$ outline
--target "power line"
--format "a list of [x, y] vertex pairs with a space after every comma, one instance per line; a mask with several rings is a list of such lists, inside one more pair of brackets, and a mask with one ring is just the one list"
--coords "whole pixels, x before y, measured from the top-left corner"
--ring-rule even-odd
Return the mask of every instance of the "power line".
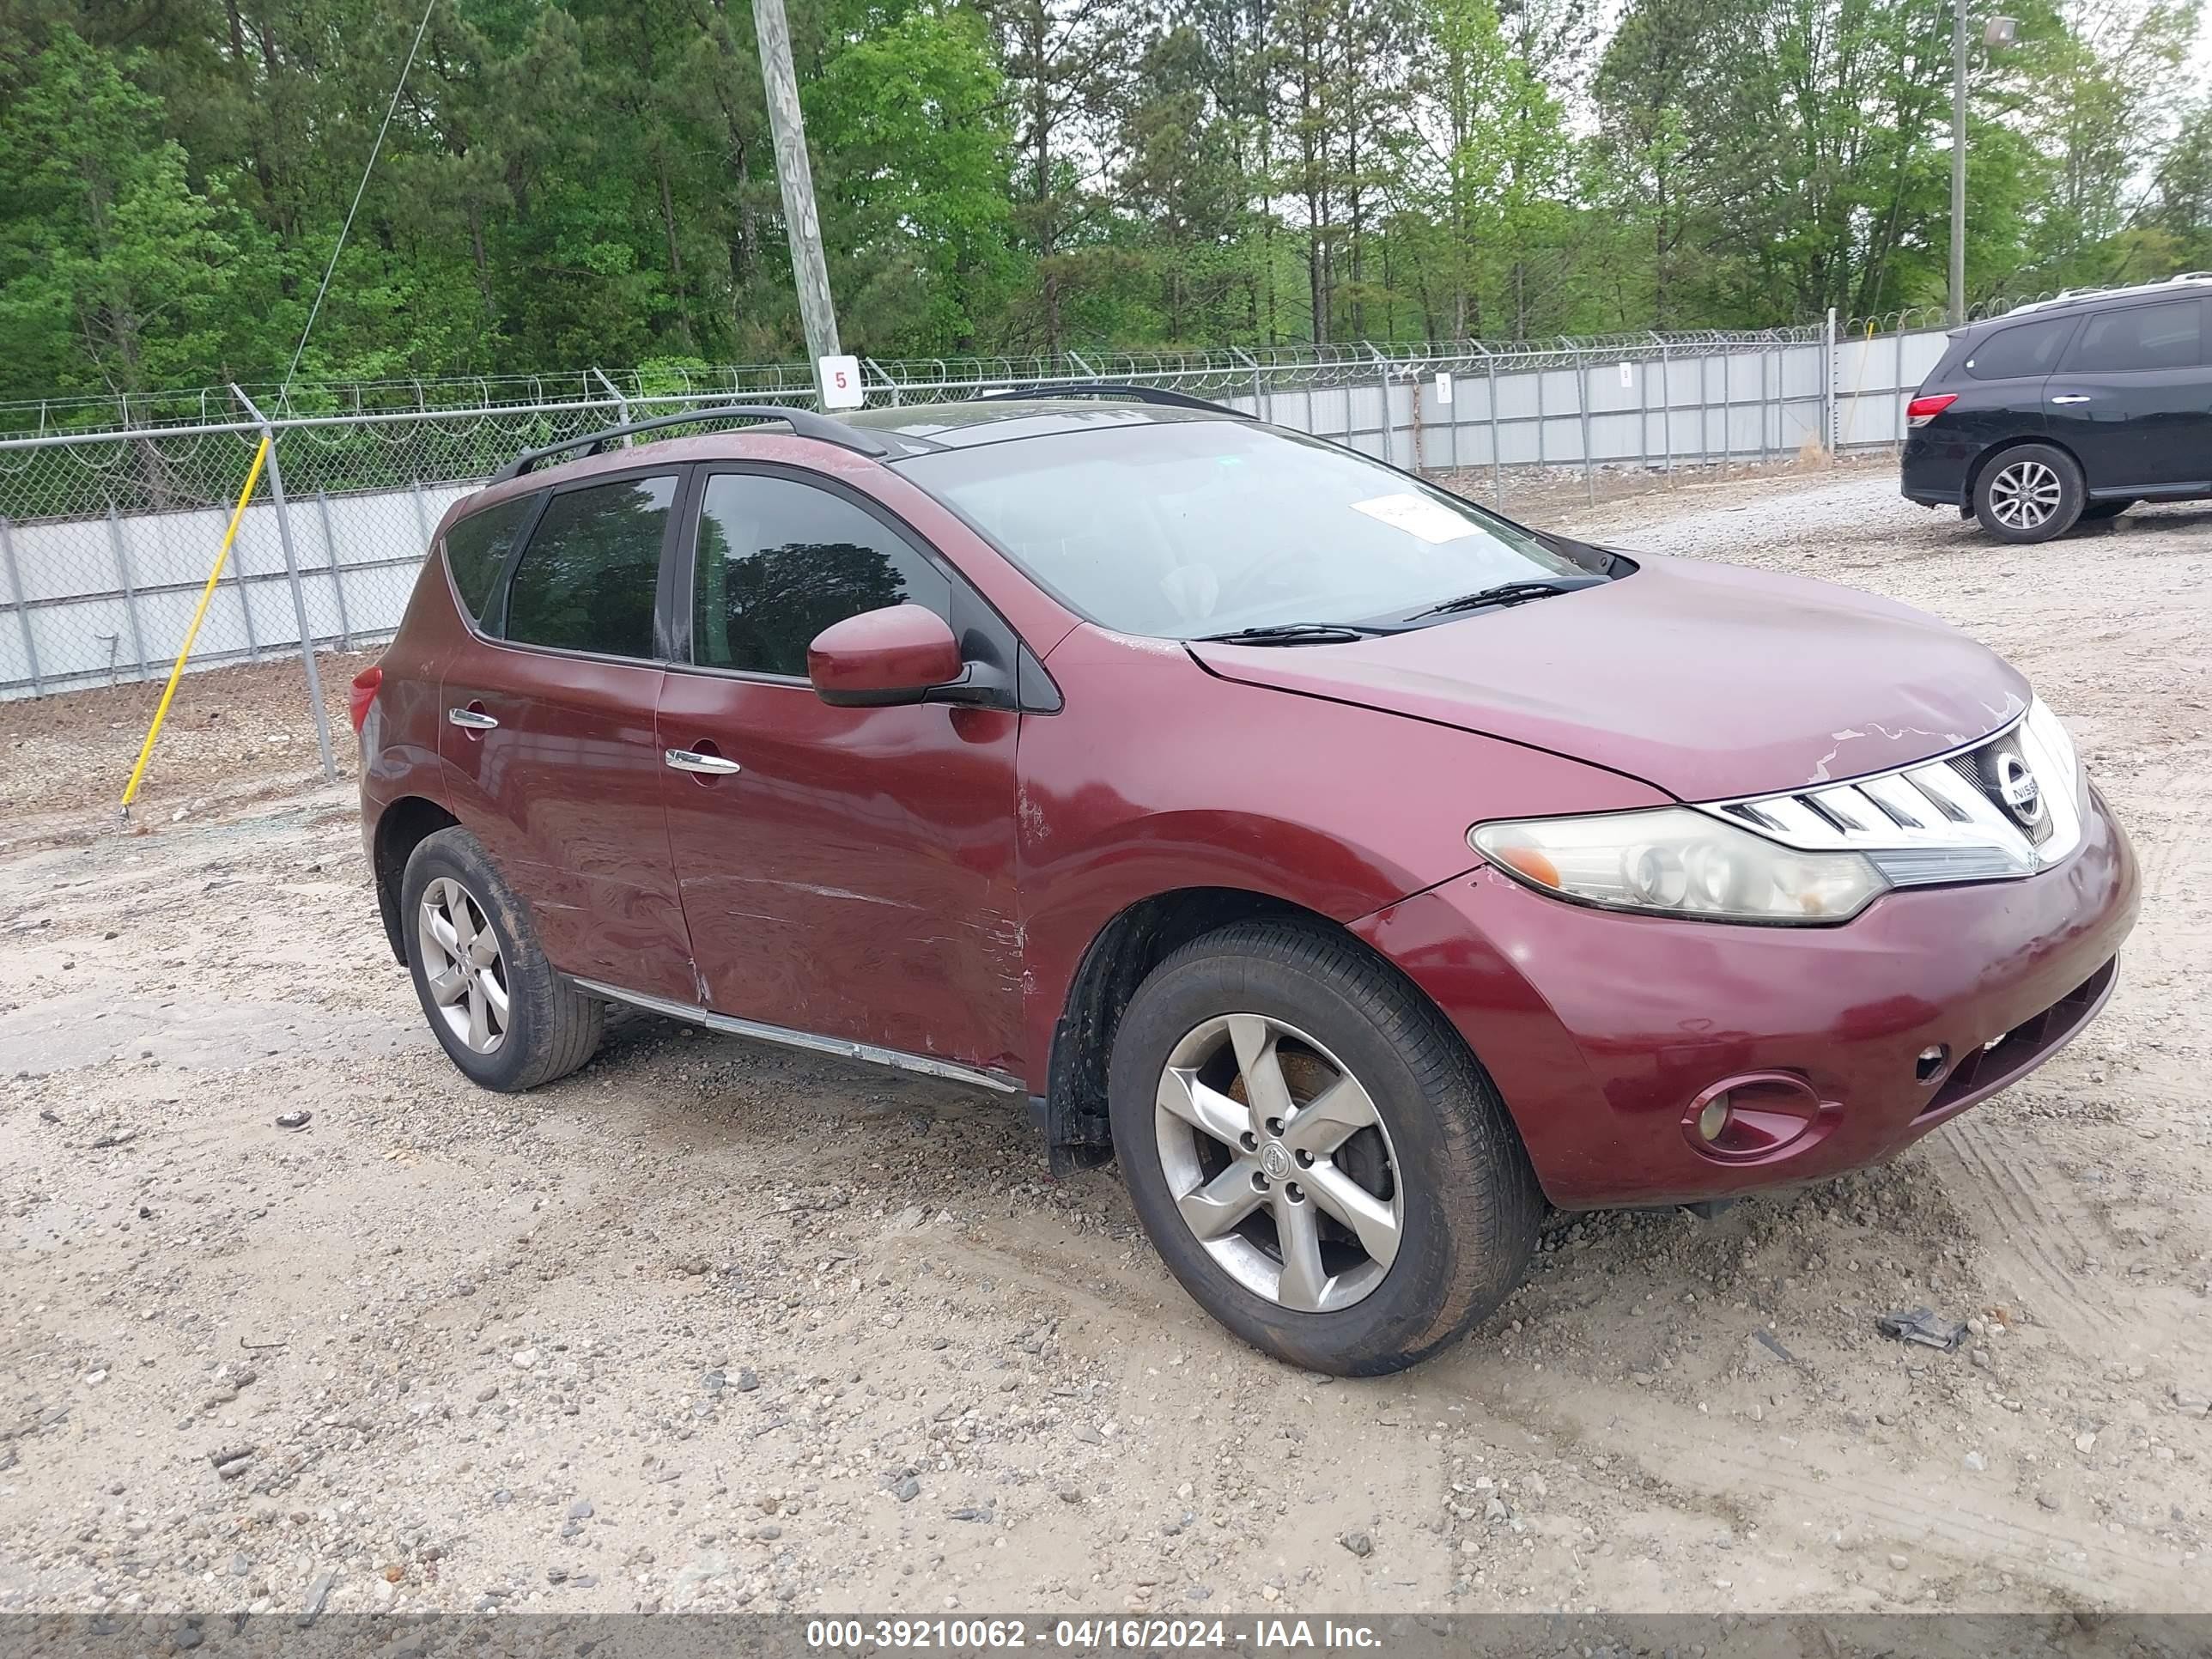
[[289, 387], [331, 282], [340, 254], [349, 234], [424, 34], [436, 0], [428, 0], [405, 61], [349, 211], [343, 222], [280, 391], [280, 398]]

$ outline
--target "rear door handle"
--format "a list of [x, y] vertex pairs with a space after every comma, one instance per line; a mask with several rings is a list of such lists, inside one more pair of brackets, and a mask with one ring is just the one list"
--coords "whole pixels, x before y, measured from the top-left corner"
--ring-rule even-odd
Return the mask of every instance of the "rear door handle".
[[719, 756], [704, 754], [687, 750], [671, 748], [664, 751], [665, 764], [673, 769], [705, 775], [726, 775], [738, 774], [741, 769], [739, 763]]
[[450, 725], [471, 730], [488, 730], [498, 728], [499, 722], [495, 717], [477, 710], [465, 708], [454, 708], [448, 710], [447, 718]]
[[2092, 401], [2091, 397], [2087, 394], [2061, 394], [2051, 397], [2050, 400], [2053, 404], [2066, 405], [2087, 403]]

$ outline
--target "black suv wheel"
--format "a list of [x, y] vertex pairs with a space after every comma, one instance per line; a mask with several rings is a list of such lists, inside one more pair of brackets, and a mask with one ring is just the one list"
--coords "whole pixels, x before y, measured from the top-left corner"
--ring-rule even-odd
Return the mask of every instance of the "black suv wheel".
[[2086, 496], [2081, 470], [2068, 453], [2048, 445], [2029, 444], [2006, 450], [1992, 459], [1978, 477], [1973, 491], [1974, 514], [1985, 531], [2002, 540], [2017, 544], [2041, 543], [2064, 534], [2081, 518]]

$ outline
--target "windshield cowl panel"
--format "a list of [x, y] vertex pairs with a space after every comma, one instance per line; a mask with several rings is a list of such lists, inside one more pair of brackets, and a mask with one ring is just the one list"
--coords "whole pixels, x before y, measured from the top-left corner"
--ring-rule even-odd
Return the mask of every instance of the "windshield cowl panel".
[[897, 469], [963, 516], [1054, 599], [1089, 620], [1118, 633], [1182, 641], [1299, 624], [1386, 629], [1448, 620], [1433, 607], [1491, 588], [1534, 581], [1578, 586], [1606, 580], [1605, 567], [1576, 560], [1561, 544], [1514, 526], [1460, 498], [1339, 447], [1254, 422], [1218, 420], [1084, 429], [911, 459]]

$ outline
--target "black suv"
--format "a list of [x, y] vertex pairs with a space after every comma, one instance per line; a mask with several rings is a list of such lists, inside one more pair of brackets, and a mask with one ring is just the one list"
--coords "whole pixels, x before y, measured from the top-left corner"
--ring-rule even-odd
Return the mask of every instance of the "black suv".
[[1900, 490], [1913, 501], [1971, 511], [1990, 533], [2011, 543], [2039, 543], [2063, 534], [2079, 520], [2112, 519], [2138, 501], [2212, 496], [2212, 273], [2197, 272], [2139, 287], [2069, 293], [1952, 332], [1946, 353], [1909, 405]]

